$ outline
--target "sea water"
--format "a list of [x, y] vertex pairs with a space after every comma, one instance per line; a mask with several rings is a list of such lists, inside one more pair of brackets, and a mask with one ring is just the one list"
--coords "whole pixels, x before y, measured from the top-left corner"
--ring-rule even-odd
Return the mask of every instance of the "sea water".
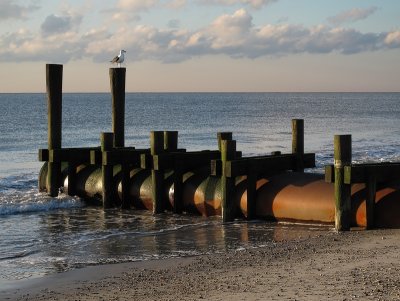
[[[123, 210], [115, 209], [104, 211], [100, 208], [87, 206], [82, 200], [62, 195], [52, 198], [38, 192], [37, 185], [38, 174], [42, 163], [37, 161], [37, 149], [47, 147], [47, 115], [46, 94], [0, 94], [0, 288], [8, 283], [90, 265], [212, 253], [264, 246], [278, 241], [316, 235], [329, 231], [330, 227], [304, 225], [291, 225], [270, 223], [262, 221], [248, 222], [238, 220], [232, 223], [222, 225], [218, 217], [206, 218], [188, 215], [175, 215], [168, 213], [154, 216], [148, 211]], [[149, 148], [149, 131], [154, 130], [179, 130], [179, 147], [189, 150], [217, 149], [216, 132], [221, 131], [232, 131], [238, 148], [245, 156], [268, 154], [272, 151], [291, 152], [291, 118], [301, 118], [305, 120], [305, 152], [316, 152], [317, 172], [323, 172], [323, 166], [333, 162], [333, 135], [338, 134], [353, 134], [353, 161], [361, 162], [400, 161], [400, 93], [127, 93], [126, 98], [126, 116], [125, 127], [126, 145], [141, 148]], [[99, 146], [100, 132], [111, 130], [111, 100], [109, 94], [63, 94], [63, 123], [62, 146], [69, 147]]]

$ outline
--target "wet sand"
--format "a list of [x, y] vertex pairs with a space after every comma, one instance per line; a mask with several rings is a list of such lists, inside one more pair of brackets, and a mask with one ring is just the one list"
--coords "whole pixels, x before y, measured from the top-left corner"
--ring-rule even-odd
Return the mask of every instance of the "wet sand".
[[18, 288], [10, 288], [6, 291], [0, 289], [0, 300], [182, 300], [366, 300], [400, 300], [400, 230], [374, 230], [370, 231], [356, 230], [346, 233], [331, 232], [317, 237], [292, 241], [275, 243], [258, 249], [239, 250], [221, 254], [199, 256], [190, 258], [172, 259], [91, 267], [64, 273], [26, 282]]

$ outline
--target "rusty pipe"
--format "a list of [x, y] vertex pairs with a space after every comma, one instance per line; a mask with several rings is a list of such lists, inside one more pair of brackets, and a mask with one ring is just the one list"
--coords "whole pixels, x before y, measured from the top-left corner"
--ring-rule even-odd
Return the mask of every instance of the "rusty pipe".
[[[329, 223], [334, 223], [334, 202], [333, 185], [324, 181], [323, 175], [311, 173], [302, 173], [289, 172], [257, 181], [256, 213], [259, 218], [267, 218], [277, 220], [291, 220], [308, 222]], [[184, 211], [205, 216], [221, 215], [221, 182], [219, 177], [211, 177], [204, 171], [184, 173], [183, 191]], [[400, 183], [390, 183], [381, 187], [377, 187], [375, 213], [375, 227], [400, 227]], [[152, 210], [151, 178], [150, 171], [136, 168], [130, 171], [130, 197], [131, 205], [136, 208]], [[77, 195], [83, 198], [101, 200], [101, 173], [99, 167], [88, 165], [82, 165], [77, 168]], [[352, 226], [366, 226], [366, 214], [365, 210], [366, 190], [364, 184], [353, 184], [352, 189]], [[236, 217], [246, 216], [247, 201], [246, 178], [237, 178], [236, 182], [234, 200], [236, 207]], [[173, 172], [168, 170], [165, 174], [165, 197], [169, 199], [171, 209], [174, 201], [174, 195], [172, 179]], [[114, 170], [116, 197], [120, 203], [121, 187], [121, 166], [116, 166]], [[47, 171], [47, 164], [45, 164], [39, 173], [39, 187], [44, 190]], [[62, 172], [65, 186], [69, 186], [66, 174], [67, 165], [63, 164]]]

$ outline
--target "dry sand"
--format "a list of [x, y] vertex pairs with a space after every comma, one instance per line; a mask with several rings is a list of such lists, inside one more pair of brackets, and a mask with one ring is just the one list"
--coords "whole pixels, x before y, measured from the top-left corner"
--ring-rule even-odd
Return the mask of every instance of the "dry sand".
[[223, 254], [201, 256], [181, 259], [174, 259], [93, 267], [77, 270], [27, 282], [22, 287], [0, 292], [0, 300], [181, 300], [364, 300], [400, 300], [400, 230], [354, 230], [347, 233], [338, 233], [330, 232], [319, 237], [294, 241], [275, 243], [259, 249], [242, 250]]

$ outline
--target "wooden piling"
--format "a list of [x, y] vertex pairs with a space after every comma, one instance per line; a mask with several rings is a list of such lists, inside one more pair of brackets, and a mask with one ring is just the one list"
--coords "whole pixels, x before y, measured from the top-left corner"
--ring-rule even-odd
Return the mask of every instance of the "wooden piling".
[[77, 174], [76, 169], [77, 171], [77, 164], [73, 161], [75, 160], [70, 160], [68, 163], [68, 195], [70, 196], [74, 196], [77, 194], [76, 192], [77, 178]]
[[164, 150], [168, 152], [172, 152], [177, 151], [178, 147], [178, 131], [164, 131]]
[[335, 227], [337, 231], [346, 231], [350, 230], [350, 226], [351, 198], [351, 184], [344, 184], [344, 166], [351, 166], [352, 154], [351, 135], [334, 135], [334, 168], [335, 182], [334, 186], [335, 198]]
[[227, 177], [227, 172], [226, 168], [227, 166], [227, 162], [235, 159], [236, 151], [236, 140], [221, 140], [221, 157], [222, 165], [221, 188], [221, 193], [222, 201], [221, 199], [222, 215], [222, 222], [228, 222], [233, 221], [235, 216], [234, 207], [234, 202], [233, 198], [235, 194], [235, 177]]
[[173, 212], [177, 214], [181, 214], [183, 210], [183, 163], [181, 160], [177, 160], [174, 165], [175, 165], [174, 174], [174, 197]]
[[[48, 150], [61, 149], [62, 133], [62, 86], [63, 66], [54, 64], [46, 64], [46, 86], [48, 110]], [[47, 186], [48, 194], [53, 197], [57, 196], [59, 189], [62, 185], [61, 180], [61, 162], [48, 162]]]
[[114, 134], [114, 141], [113, 143], [114, 147], [124, 147], [124, 141], [125, 107], [125, 86], [126, 72], [126, 68], [110, 68], [109, 71], [111, 92], [112, 98], [112, 131]]
[[130, 172], [131, 168], [130, 164], [124, 163], [126, 164], [121, 164], [121, 171], [122, 175], [121, 184], [121, 208], [124, 209], [130, 209], [129, 194], [130, 196]]
[[[174, 174], [173, 178], [174, 188], [174, 195], [173, 212], [177, 214], [181, 214], [183, 210], [183, 162], [177, 158], [174, 162]], [[164, 131], [164, 151], [169, 152], [176, 152], [178, 149], [178, 131]]]
[[232, 140], [232, 132], [218, 132], [217, 134], [218, 146], [218, 150], [221, 151], [221, 141], [224, 140]]
[[[102, 165], [102, 192], [103, 208], [105, 209], [113, 207], [114, 203], [113, 197], [114, 195], [113, 186], [114, 182], [113, 177], [113, 165], [109, 164], [103, 160]], [[101, 135], [101, 150], [103, 154], [102, 157], [104, 157], [104, 152], [112, 150], [114, 141], [114, 134], [107, 132], [108, 133], [103, 132]]]
[[368, 180], [366, 184], [366, 194], [367, 192], [366, 199], [366, 229], [373, 229], [374, 227], [374, 212], [375, 206], [376, 186], [376, 181], [377, 183], [376, 176], [372, 173], [368, 176]]
[[[164, 170], [157, 170], [153, 168], [151, 172], [152, 178], [152, 189], [153, 209], [153, 213], [156, 214], [164, 212]], [[164, 132], [160, 131], [152, 131], [150, 135], [151, 153], [153, 157], [162, 153], [164, 148]]]
[[293, 119], [292, 122], [292, 154], [296, 154], [296, 169], [293, 171], [300, 172], [304, 172], [304, 164], [303, 160], [304, 156], [304, 120], [302, 119]]
[[250, 220], [255, 218], [256, 216], [256, 198], [257, 190], [256, 192], [257, 177], [257, 173], [251, 168], [250, 167], [250, 172], [247, 176], [247, 219]]

